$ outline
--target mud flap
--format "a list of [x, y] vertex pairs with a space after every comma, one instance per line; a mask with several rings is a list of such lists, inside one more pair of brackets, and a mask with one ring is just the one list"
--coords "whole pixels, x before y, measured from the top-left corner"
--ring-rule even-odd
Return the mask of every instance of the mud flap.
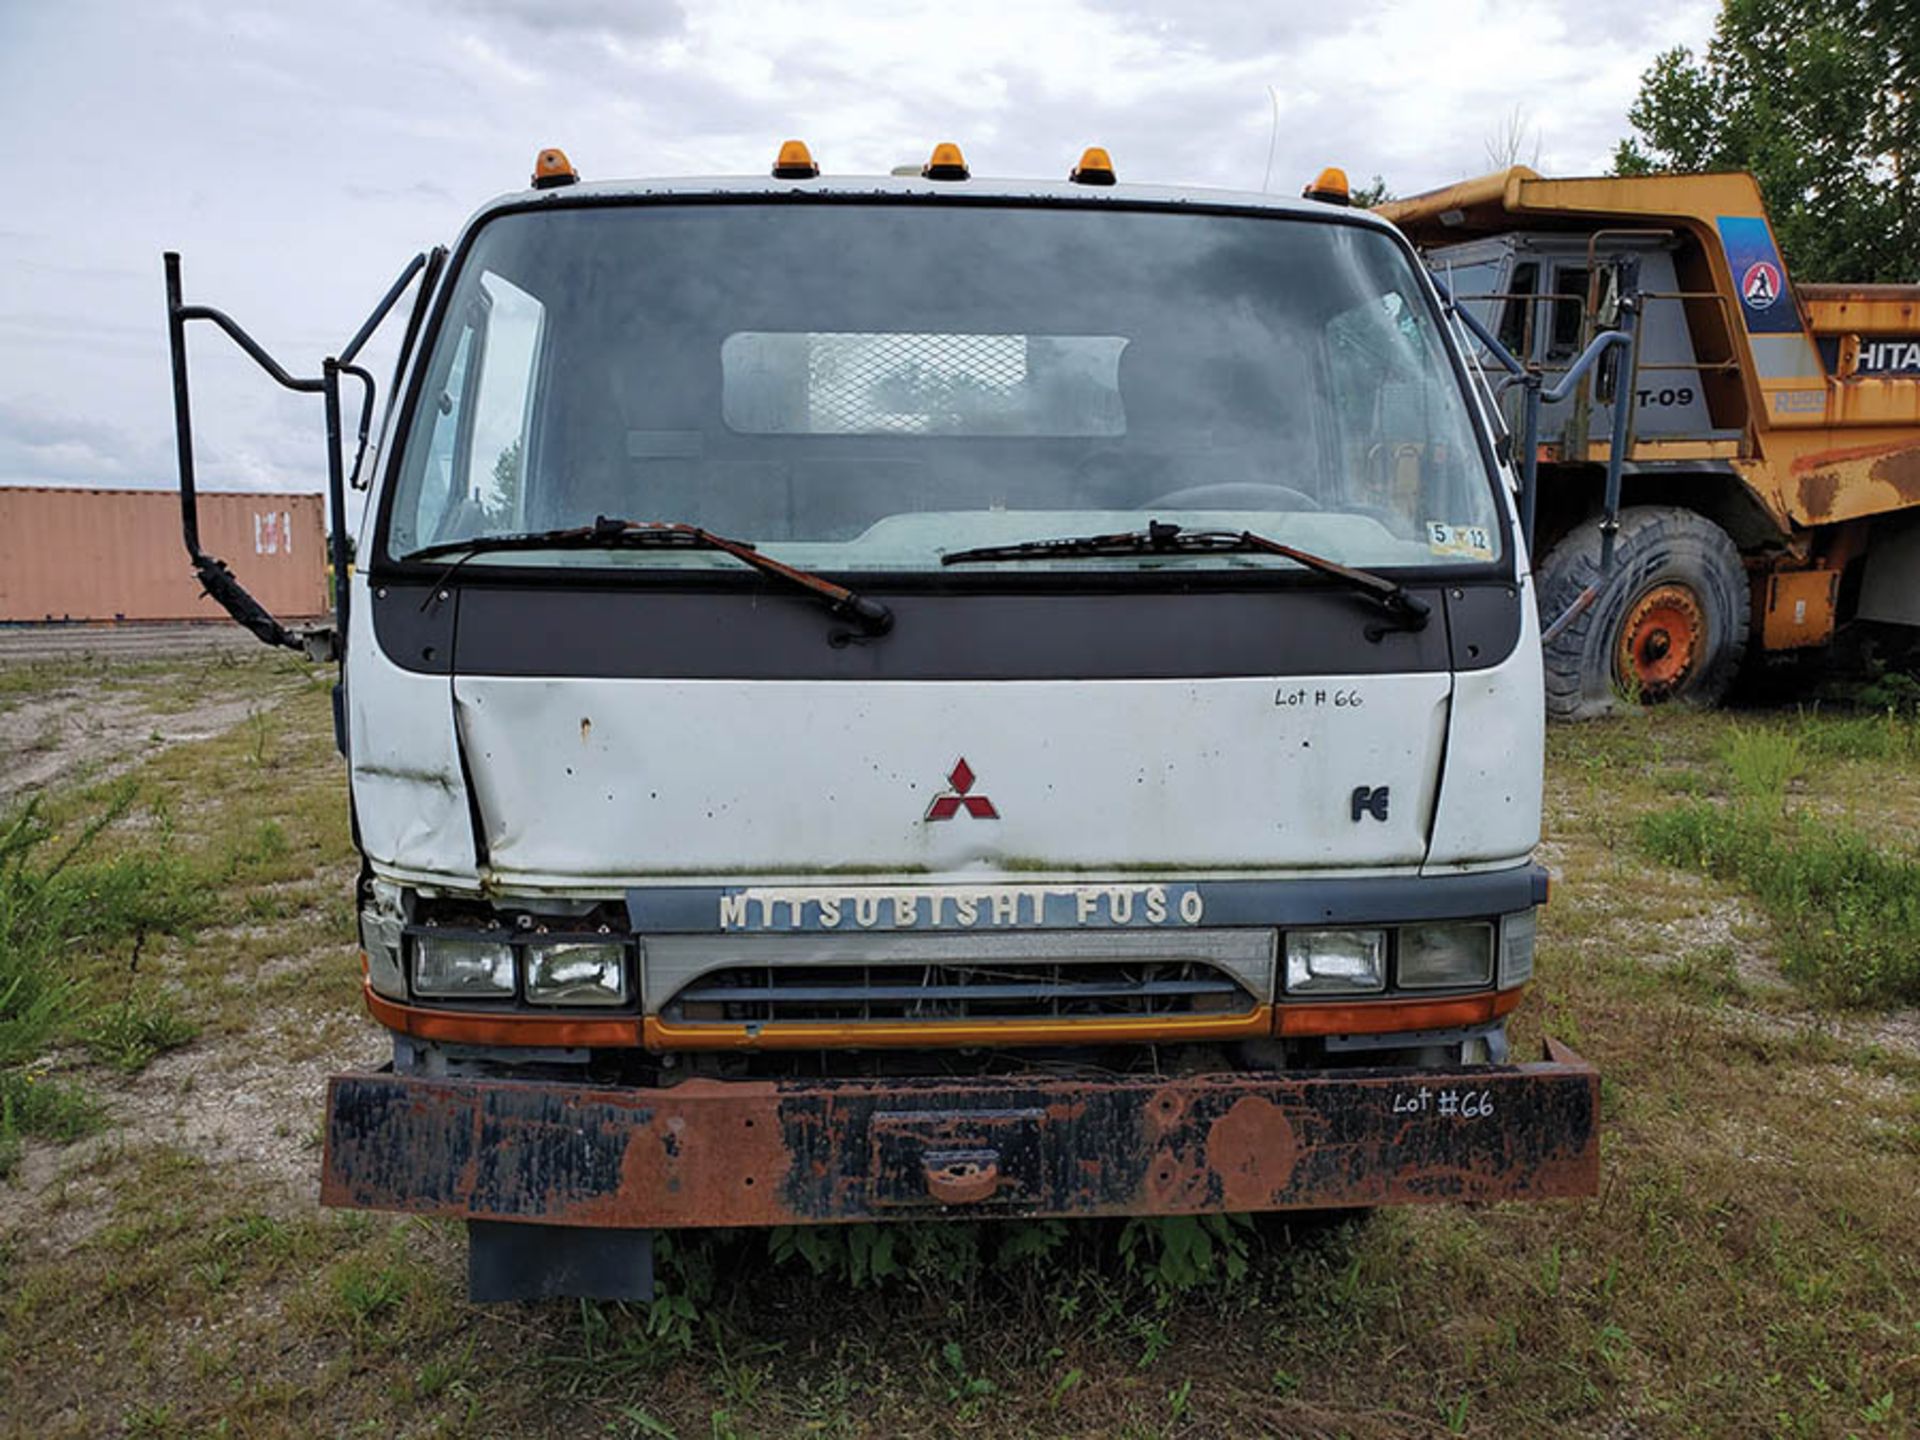
[[478, 1303], [537, 1300], [562, 1297], [614, 1301], [650, 1302], [654, 1297], [652, 1233], [647, 1230], [511, 1223], [488, 1220], [470, 1220], [467, 1225], [469, 1244], [469, 1299]]

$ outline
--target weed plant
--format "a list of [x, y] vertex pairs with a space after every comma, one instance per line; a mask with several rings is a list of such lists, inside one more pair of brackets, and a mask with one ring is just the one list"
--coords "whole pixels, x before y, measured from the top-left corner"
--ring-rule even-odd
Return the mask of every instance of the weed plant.
[[1722, 761], [1729, 773], [1734, 793], [1748, 803], [1783, 809], [1788, 786], [1805, 772], [1806, 758], [1801, 735], [1774, 727], [1734, 725], [1719, 748]]
[[[915, 1324], [979, 1314], [1007, 1315], [1038, 1331], [1101, 1337], [1134, 1350], [1142, 1367], [1154, 1364], [1172, 1341], [1175, 1315], [1190, 1306], [1246, 1306], [1253, 1265], [1264, 1250], [1295, 1252], [1303, 1262], [1344, 1248], [1352, 1232], [1318, 1214], [1303, 1217], [1227, 1215], [1143, 1217], [1111, 1221], [904, 1222], [880, 1225], [780, 1227], [771, 1230], [655, 1232], [656, 1299], [643, 1305], [580, 1303], [574, 1349], [548, 1358], [569, 1394], [621, 1388], [697, 1350], [739, 1344], [741, 1321], [728, 1279], [745, 1274], [757, 1275], [757, 1304], [778, 1311], [777, 1290], [810, 1295], [865, 1293], [871, 1307]], [[974, 1372], [958, 1342], [946, 1343], [935, 1366], [954, 1401], [980, 1400], [994, 1388]]]
[[0, 819], [0, 1176], [17, 1164], [22, 1135], [71, 1140], [97, 1125], [98, 1107], [47, 1073], [46, 1055], [60, 1040], [82, 1038], [97, 1054], [124, 1069], [139, 1069], [151, 1055], [191, 1037], [191, 1029], [161, 996], [129, 994], [119, 1005], [96, 1010], [97, 998], [73, 978], [75, 956], [127, 944], [135, 956], [146, 934], [183, 934], [205, 914], [208, 896], [192, 870], [163, 844], [102, 856], [97, 842], [133, 807], [135, 790], [123, 785], [91, 817], [63, 832], [46, 818], [36, 800]]
[[173, 1001], [160, 991], [132, 988], [123, 1000], [103, 1008], [81, 1030], [86, 1048], [94, 1060], [129, 1074], [137, 1074], [161, 1053], [186, 1045], [199, 1034], [199, 1026], [181, 1015]]

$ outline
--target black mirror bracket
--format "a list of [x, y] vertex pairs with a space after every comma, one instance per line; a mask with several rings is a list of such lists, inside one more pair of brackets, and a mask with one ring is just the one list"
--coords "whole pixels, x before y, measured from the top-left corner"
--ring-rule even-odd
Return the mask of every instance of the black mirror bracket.
[[[184, 544], [203, 590], [237, 622], [267, 644], [297, 651], [316, 661], [337, 661], [344, 655], [350, 595], [345, 495], [349, 483], [358, 489], [361, 466], [365, 458], [376, 388], [370, 373], [352, 362], [410, 283], [430, 263], [427, 254], [415, 255], [338, 357], [327, 357], [319, 378], [293, 376], [235, 321], [214, 307], [183, 304], [179, 254], [166, 251], [164, 262]], [[334, 612], [332, 625], [295, 631], [285, 626], [248, 592], [224, 561], [205, 552], [200, 545], [186, 346], [186, 324], [198, 320], [212, 323], [283, 387], [299, 393], [320, 394], [325, 402]], [[339, 379], [344, 373], [359, 381], [362, 388], [356, 452], [350, 481], [343, 455]], [[407, 342], [418, 329], [417, 307]]]

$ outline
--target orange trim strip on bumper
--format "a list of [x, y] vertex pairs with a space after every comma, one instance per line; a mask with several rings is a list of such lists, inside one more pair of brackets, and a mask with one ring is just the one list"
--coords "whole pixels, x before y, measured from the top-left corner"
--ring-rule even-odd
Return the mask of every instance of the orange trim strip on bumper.
[[1316, 1036], [1390, 1033], [1464, 1027], [1493, 1021], [1517, 1007], [1525, 988], [1517, 986], [1510, 990], [1434, 1000], [1387, 999], [1344, 1003], [1318, 1003], [1277, 1006], [1276, 1033], [1283, 1036]]
[[575, 1015], [533, 1015], [517, 1011], [494, 1014], [426, 1009], [391, 1001], [367, 987], [363, 990], [369, 1012], [381, 1025], [418, 1038], [479, 1045], [634, 1048], [640, 1044], [639, 1026], [633, 1015], [582, 1018]]
[[833, 1023], [782, 1022], [753, 1026], [737, 1023], [674, 1023], [656, 1017], [539, 1015], [519, 1011], [490, 1014], [429, 1009], [398, 1003], [366, 988], [368, 1011], [381, 1025], [418, 1038], [480, 1045], [638, 1048], [655, 1051], [904, 1048], [924, 1045], [956, 1048], [1065, 1043], [1172, 1043], [1181, 1041], [1396, 1033], [1487, 1024], [1514, 1010], [1525, 988], [1432, 1000], [1388, 999], [1332, 1003], [1316, 1002], [1258, 1007], [1242, 1014], [1119, 1017], [1077, 1021], [1036, 1020]]
[[1263, 1037], [1272, 1034], [1272, 1007], [1261, 1006], [1247, 1012], [1228, 1015], [1164, 1015], [1082, 1020], [912, 1021], [844, 1023], [779, 1022], [753, 1026], [736, 1023], [673, 1023], [649, 1015], [643, 1022], [643, 1039], [650, 1050], [901, 1048], [928, 1045], [957, 1048], [1056, 1043], [1170, 1043], [1175, 1041]]

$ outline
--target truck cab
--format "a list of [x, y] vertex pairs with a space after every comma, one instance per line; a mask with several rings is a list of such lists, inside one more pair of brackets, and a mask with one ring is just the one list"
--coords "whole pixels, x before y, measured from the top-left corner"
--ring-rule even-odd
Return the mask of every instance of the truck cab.
[[[1460, 303], [1479, 317], [1507, 350], [1550, 376], [1562, 375], [1617, 312], [1623, 260], [1634, 259], [1637, 291], [1646, 300], [1637, 341], [1637, 374], [1632, 397], [1634, 438], [1641, 443], [1680, 440], [1738, 442], [1743, 428], [1737, 423], [1716, 423], [1683, 307], [1674, 301], [1683, 292], [1674, 265], [1682, 240], [1671, 232], [1601, 232], [1591, 237], [1543, 231], [1514, 231], [1499, 236], [1433, 248], [1426, 257]], [[1539, 438], [1555, 458], [1586, 459], [1589, 440], [1606, 440], [1618, 391], [1609, 372], [1602, 387], [1576, 389], [1571, 396], [1542, 408]], [[1518, 432], [1520, 393], [1510, 388], [1504, 393], [1503, 418]]]
[[377, 446], [344, 632], [341, 717], [363, 876], [358, 899], [369, 1012], [394, 1038], [392, 1066], [331, 1082], [323, 1192], [328, 1203], [452, 1216], [471, 1222], [475, 1295], [641, 1294], [653, 1228], [939, 1217], [1187, 1213], [1591, 1193], [1597, 1164], [1594, 1073], [1570, 1053], [1514, 1064], [1505, 1029], [1533, 970], [1543, 734], [1536, 602], [1490, 415], [1415, 252], [1388, 223], [1337, 203], [1115, 184], [1094, 151], [1067, 183], [977, 181], [938, 151], [922, 176], [823, 179], [795, 161], [769, 179], [579, 183], [563, 161], [475, 214], [432, 282]]

